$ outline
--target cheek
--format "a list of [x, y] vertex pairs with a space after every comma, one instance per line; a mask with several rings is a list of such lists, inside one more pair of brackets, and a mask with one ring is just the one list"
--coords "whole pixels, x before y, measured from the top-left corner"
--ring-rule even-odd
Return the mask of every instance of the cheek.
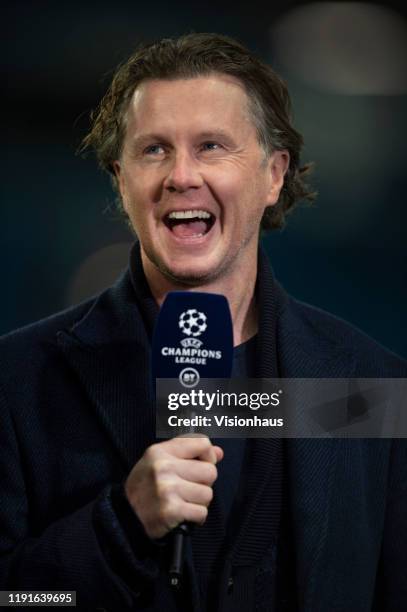
[[124, 203], [130, 214], [134, 215], [138, 211], [144, 207], [147, 200], [147, 194], [145, 185], [143, 184], [143, 180], [133, 176], [130, 178], [126, 178], [124, 189], [124, 197], [122, 191], [122, 198]]
[[251, 181], [250, 186], [250, 191], [249, 196], [251, 200], [253, 213], [261, 217], [265, 209], [269, 204], [269, 196], [270, 186], [268, 176], [261, 174], [256, 174], [254, 171], [253, 176], [257, 176], [257, 180]]
[[245, 182], [239, 172], [232, 172], [230, 168], [226, 168], [224, 171], [220, 170], [210, 176], [203, 176], [203, 178], [215, 198], [223, 208], [223, 214], [227, 215], [231, 213], [234, 216], [240, 214], [239, 208], [239, 204], [245, 197], [245, 189], [247, 189], [247, 184], [245, 187]]
[[128, 183], [128, 193], [130, 206], [134, 207], [135, 205], [139, 208], [150, 212], [155, 207], [162, 197], [162, 183], [157, 176], [157, 173], [151, 172], [148, 173], [145, 172], [132, 175], [131, 179]]

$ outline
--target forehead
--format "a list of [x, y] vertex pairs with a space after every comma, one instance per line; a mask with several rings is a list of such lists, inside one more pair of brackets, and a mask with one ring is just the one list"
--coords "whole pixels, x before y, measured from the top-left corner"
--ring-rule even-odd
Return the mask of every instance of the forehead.
[[249, 110], [249, 100], [243, 84], [238, 79], [228, 75], [214, 73], [207, 76], [202, 76], [194, 78], [172, 79], [155, 79], [143, 81], [136, 89], [130, 102], [127, 114], [127, 121], [128, 127], [133, 126], [138, 131], [146, 127], [159, 130], [164, 126], [168, 128], [172, 126], [191, 125], [208, 127], [208, 123], [217, 124], [221, 127], [229, 126], [252, 127]]

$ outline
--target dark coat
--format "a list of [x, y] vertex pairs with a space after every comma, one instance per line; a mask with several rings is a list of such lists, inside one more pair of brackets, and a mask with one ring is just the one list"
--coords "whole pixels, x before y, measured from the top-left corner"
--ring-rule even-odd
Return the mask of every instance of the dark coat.
[[[0, 342], [0, 526], [0, 589], [76, 590], [78, 605], [84, 609], [174, 611], [178, 608], [162, 568], [165, 544], [151, 542], [122, 495], [122, 483], [147, 446], [154, 442], [154, 406], [150, 381], [150, 344], [148, 326], [136, 302], [128, 271], [115, 285], [93, 300], [6, 336]], [[354, 439], [299, 439], [287, 441], [287, 462], [296, 587], [297, 608], [303, 612], [405, 611], [407, 607], [407, 453], [406, 440]], [[276, 354], [282, 377], [407, 377], [407, 367], [401, 360], [341, 320], [290, 298], [273, 279], [264, 257], [260, 260], [258, 291], [259, 305], [258, 376], [269, 377]], [[236, 550], [223, 572], [219, 610], [268, 610], [267, 517], [271, 509], [267, 484], [272, 469], [269, 460], [269, 440], [256, 440], [256, 481]], [[193, 573], [189, 567], [191, 585], [182, 609], [198, 611]], [[233, 573], [235, 590], [228, 593], [227, 585]], [[276, 609], [286, 609], [282, 600]]]

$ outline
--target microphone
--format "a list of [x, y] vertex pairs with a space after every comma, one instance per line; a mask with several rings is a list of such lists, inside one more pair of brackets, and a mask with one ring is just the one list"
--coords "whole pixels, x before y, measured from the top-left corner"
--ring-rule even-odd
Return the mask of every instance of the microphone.
[[[195, 387], [201, 378], [229, 378], [231, 374], [233, 355], [233, 332], [232, 321], [228, 302], [225, 296], [217, 294], [187, 291], [176, 291], [168, 293], [161, 307], [153, 335], [152, 352], [152, 368], [153, 382], [160, 378], [177, 378], [182, 386], [188, 388]], [[182, 576], [185, 548], [185, 538], [190, 535], [191, 525], [184, 521], [173, 530], [172, 552], [169, 571], [171, 585], [178, 588]]]

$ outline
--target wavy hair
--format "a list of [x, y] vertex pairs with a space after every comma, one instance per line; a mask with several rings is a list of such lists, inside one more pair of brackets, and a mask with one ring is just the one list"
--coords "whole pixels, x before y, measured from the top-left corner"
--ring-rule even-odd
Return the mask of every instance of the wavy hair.
[[276, 150], [287, 150], [290, 155], [290, 162], [278, 202], [265, 210], [261, 224], [263, 230], [279, 228], [284, 225], [286, 215], [301, 200], [313, 200], [317, 194], [303, 181], [313, 164], [300, 165], [300, 155], [303, 144], [303, 137], [292, 125], [290, 97], [285, 83], [268, 64], [262, 61], [236, 40], [226, 36], [208, 33], [194, 33], [172, 39], [168, 38], [149, 44], [143, 44], [117, 69], [110, 86], [99, 106], [91, 115], [91, 129], [82, 142], [80, 150], [94, 149], [100, 166], [111, 174], [114, 185], [118, 188], [112, 163], [120, 158], [126, 129], [126, 113], [135, 90], [142, 81], [149, 79], [188, 79], [220, 72], [235, 77], [242, 83], [248, 96], [250, 114], [257, 131], [258, 141], [267, 156]]

